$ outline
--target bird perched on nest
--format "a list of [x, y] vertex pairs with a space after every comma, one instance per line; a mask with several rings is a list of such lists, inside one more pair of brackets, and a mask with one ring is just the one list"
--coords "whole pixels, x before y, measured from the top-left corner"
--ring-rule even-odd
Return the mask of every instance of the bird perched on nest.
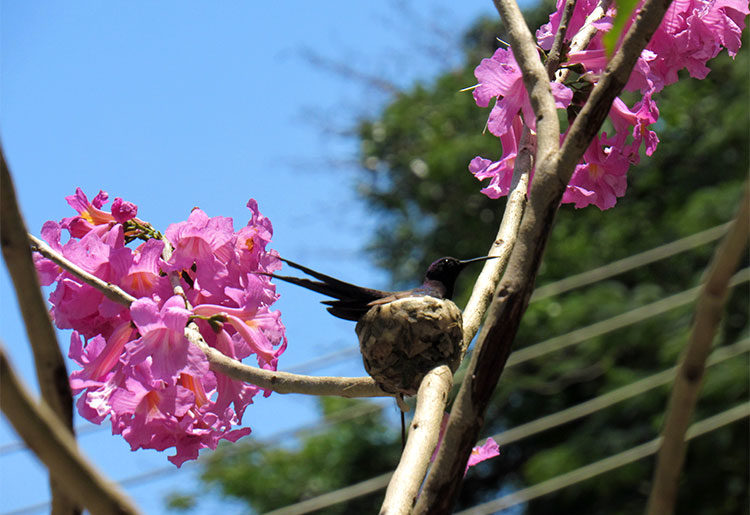
[[409, 290], [393, 292], [366, 288], [345, 282], [282, 258], [286, 264], [316, 279], [303, 278], [273, 274], [266, 275], [318, 292], [335, 300], [322, 301], [333, 316], [357, 322], [356, 330], [366, 370], [385, 392], [414, 396], [423, 377], [434, 367], [446, 363], [453, 372], [458, 367], [462, 351], [462, 323], [461, 312], [451, 300], [458, 275], [468, 264], [493, 258], [497, 256], [486, 256], [462, 261], [452, 257], [443, 257], [432, 263], [427, 270], [421, 285]]

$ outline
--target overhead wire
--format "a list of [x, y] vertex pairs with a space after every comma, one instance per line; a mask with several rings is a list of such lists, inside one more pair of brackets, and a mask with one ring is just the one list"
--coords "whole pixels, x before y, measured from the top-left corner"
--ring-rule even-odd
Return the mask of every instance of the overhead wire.
[[[534, 485], [460, 512], [456, 515], [482, 515], [496, 513], [500, 511], [568, 487], [634, 462], [656, 453], [661, 443], [661, 436], [650, 441], [627, 450]], [[720, 413], [691, 425], [686, 434], [686, 440], [690, 440], [750, 416], [750, 403], [743, 403]]]
[[612, 277], [617, 275], [692, 249], [719, 239], [726, 233], [732, 222], [728, 222], [717, 226], [627, 257], [607, 264], [536, 288], [530, 300], [532, 302], [553, 296]]

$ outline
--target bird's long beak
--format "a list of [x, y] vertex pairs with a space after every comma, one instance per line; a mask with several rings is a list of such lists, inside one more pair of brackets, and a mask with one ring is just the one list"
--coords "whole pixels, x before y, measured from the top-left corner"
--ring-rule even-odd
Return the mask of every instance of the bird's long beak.
[[483, 257], [479, 257], [466, 260], [461, 260], [460, 262], [462, 266], [465, 266], [472, 263], [491, 259], [501, 257], [499, 256], [481, 256]]

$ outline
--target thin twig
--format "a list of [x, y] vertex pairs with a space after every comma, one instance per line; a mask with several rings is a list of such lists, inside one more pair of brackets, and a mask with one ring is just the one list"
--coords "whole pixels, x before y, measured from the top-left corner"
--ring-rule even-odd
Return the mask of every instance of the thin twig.
[[115, 285], [107, 282], [92, 274], [87, 272], [67, 259], [49, 246], [42, 240], [29, 233], [28, 238], [31, 242], [31, 249], [53, 262], [83, 282], [95, 288], [111, 300], [125, 306], [128, 306], [137, 299]]
[[86, 458], [81, 455], [71, 434], [60, 422], [60, 420], [45, 403], [37, 403], [29, 392], [21, 383], [10, 365], [4, 348], [0, 343], [0, 407], [23, 440], [47, 467], [54, 479], [74, 501], [85, 507], [93, 514], [136, 514], [138, 511], [127, 496], [113, 483], [105, 479]]
[[599, 29], [594, 26], [594, 22], [598, 21], [604, 17], [612, 2], [612, 0], [600, 0], [599, 4], [594, 9], [587, 17], [582, 27], [572, 39], [570, 51], [575, 52], [585, 49], [589, 44], [598, 31]]
[[452, 373], [447, 365], [442, 365], [430, 371], [423, 379], [418, 391], [415, 413], [411, 424], [407, 443], [397, 467], [389, 483], [381, 510], [381, 515], [406, 515], [411, 513], [433, 453], [437, 445], [444, 411], [452, 383]]
[[747, 245], [750, 216], [750, 190], [747, 185], [735, 219], [728, 233], [717, 248], [709, 265], [697, 304], [690, 338], [681, 361], [668, 404], [666, 419], [662, 434], [663, 438], [659, 452], [647, 511], [649, 515], [667, 515], [673, 513], [678, 487], [678, 481], [684, 461], [685, 449], [685, 433], [690, 422], [700, 390], [706, 363], [728, 294], [729, 281], [740, 260]]
[[519, 226], [526, 204], [530, 172], [533, 167], [534, 143], [529, 128], [524, 125], [514, 166], [512, 187], [497, 235], [487, 255], [494, 256], [500, 256], [496, 259], [487, 260], [474, 285], [471, 296], [462, 313], [463, 323], [463, 355], [465, 353], [477, 332], [491, 300], [494, 291], [502, 273], [507, 264], [517, 236]]
[[246, 365], [225, 355], [206, 344], [199, 332], [189, 326], [185, 330], [186, 337], [206, 354], [210, 364], [211, 369], [234, 379], [250, 383], [265, 389], [280, 393], [295, 393], [312, 395], [354, 397], [368, 397], [393, 396], [380, 389], [371, 377], [340, 377], [308, 376], [279, 371], [270, 371]]
[[[1, 146], [0, 148], [0, 242], [4, 259], [12, 280], [34, 358], [36, 373], [42, 397], [58, 417], [61, 424], [73, 435], [73, 398], [67, 378], [66, 366], [41, 291], [36, 269], [26, 239], [26, 227], [19, 208], [12, 179]], [[52, 511], [56, 514], [73, 514], [79, 511], [67, 494], [60, 489], [51, 477]]]
[[577, 0], [567, 0], [564, 7], [558, 29], [555, 35], [550, 51], [549, 51], [545, 67], [550, 81], [554, 78], [562, 56], [562, 52], [568, 25], [572, 16]]

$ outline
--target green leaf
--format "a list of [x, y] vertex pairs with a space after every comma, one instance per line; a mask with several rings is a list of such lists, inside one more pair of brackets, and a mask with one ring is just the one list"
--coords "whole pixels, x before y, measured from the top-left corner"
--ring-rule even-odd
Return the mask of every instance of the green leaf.
[[633, 14], [638, 3], [638, 0], [616, 0], [617, 9], [612, 29], [604, 35], [603, 41], [608, 58], [612, 56], [616, 45], [624, 31], [627, 22]]

